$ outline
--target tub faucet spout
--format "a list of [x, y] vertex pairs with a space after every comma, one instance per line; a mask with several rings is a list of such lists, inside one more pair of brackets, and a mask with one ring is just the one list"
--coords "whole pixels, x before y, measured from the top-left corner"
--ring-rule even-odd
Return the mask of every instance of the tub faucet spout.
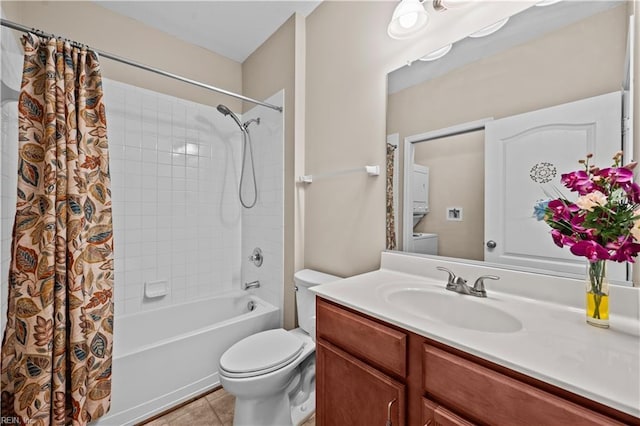
[[246, 283], [243, 284], [243, 290], [248, 290], [254, 288], [258, 288], [260, 287], [260, 283], [259, 280], [255, 280], [257, 281], [254, 281]]

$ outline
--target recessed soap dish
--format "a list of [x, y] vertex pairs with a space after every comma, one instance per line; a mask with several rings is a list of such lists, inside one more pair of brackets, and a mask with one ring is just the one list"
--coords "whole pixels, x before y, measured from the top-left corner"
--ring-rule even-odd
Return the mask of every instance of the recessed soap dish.
[[168, 294], [168, 280], [159, 280], [155, 281], [145, 282], [144, 287], [144, 296], [147, 298], [157, 298], [162, 297]]

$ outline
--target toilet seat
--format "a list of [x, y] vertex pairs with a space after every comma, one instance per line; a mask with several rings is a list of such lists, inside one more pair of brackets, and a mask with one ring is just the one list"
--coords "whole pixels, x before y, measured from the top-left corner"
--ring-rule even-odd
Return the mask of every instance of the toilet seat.
[[247, 337], [232, 345], [222, 356], [220, 360], [220, 367], [221, 373], [230, 378], [245, 378], [259, 376], [280, 369], [296, 358], [304, 349], [303, 341], [283, 329], [274, 329], [258, 333]]

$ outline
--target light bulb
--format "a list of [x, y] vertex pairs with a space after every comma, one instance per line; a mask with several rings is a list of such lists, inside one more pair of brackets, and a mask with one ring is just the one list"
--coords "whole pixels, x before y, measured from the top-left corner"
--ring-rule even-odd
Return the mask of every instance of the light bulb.
[[399, 17], [398, 21], [400, 25], [401, 26], [406, 29], [412, 28], [417, 22], [418, 20], [418, 14], [414, 12], [412, 12]]
[[420, 58], [419, 59], [419, 60], [424, 61], [433, 61], [441, 58], [447, 54], [452, 48], [452, 44], [443, 47], [429, 53]]
[[428, 16], [422, 4], [419, 0], [401, 0], [395, 9], [391, 20], [387, 28], [388, 35], [395, 39], [406, 39], [417, 35], [425, 28], [428, 22]]
[[469, 35], [469, 37], [474, 38], [478, 38], [487, 36], [496, 32], [504, 26], [510, 18], [506, 18], [497, 22]]

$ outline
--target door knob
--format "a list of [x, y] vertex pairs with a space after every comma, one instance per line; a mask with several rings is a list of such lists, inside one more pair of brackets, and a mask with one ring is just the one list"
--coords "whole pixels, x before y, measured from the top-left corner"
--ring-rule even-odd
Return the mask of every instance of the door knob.
[[486, 243], [487, 248], [492, 249], [494, 249], [497, 245], [496, 241], [490, 240]]

